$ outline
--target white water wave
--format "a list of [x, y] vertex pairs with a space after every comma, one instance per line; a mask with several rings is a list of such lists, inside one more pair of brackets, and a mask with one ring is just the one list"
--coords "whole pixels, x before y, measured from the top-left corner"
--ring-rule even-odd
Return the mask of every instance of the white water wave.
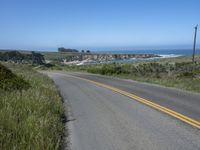
[[169, 55], [158, 55], [162, 57], [160, 58], [173, 58], [182, 56], [184, 55], [171, 54], [167, 54]]

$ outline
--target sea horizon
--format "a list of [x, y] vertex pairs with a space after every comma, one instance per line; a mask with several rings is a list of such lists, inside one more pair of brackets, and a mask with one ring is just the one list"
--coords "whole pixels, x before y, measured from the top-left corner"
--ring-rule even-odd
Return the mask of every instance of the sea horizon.
[[[193, 52], [193, 50], [191, 49], [145, 49], [123, 50], [113, 50], [115, 49], [109, 50], [91, 50], [93, 49], [89, 50], [93, 53], [108, 54], [151, 54], [160, 55], [164, 57], [167, 56], [177, 57], [180, 56], [192, 56]], [[38, 50], [32, 49], [34, 50], [28, 49], [0, 49], [0, 51], [4, 50], [8, 50], [10, 51], [14, 50], [19, 51], [28, 51], [45, 52], [59, 52], [56, 50]], [[200, 49], [196, 49], [195, 54], [200, 55]], [[78, 49], [80, 53], [82, 51]]]

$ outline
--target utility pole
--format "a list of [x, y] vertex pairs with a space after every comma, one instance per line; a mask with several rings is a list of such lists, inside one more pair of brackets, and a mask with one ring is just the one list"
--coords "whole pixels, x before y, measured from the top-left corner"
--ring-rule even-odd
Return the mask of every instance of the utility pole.
[[195, 28], [194, 41], [193, 49], [192, 62], [195, 63], [195, 55], [196, 45], [196, 41], [197, 31], [198, 25], [196, 25]]
[[34, 65], [34, 51], [31, 51], [32, 57], [32, 65]]

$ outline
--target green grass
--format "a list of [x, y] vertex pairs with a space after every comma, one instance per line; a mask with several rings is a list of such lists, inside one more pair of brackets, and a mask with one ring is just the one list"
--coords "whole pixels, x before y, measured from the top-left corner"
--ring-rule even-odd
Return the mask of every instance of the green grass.
[[196, 65], [191, 63], [192, 58], [188, 56], [183, 56], [175, 58], [169, 58], [157, 60], [151, 61], [153, 60], [139, 62], [129, 63], [123, 63], [103, 64], [93, 65], [75, 66], [59, 65], [51, 67], [44, 67], [39, 69], [48, 70], [52, 70], [75, 71], [88, 72], [90, 73], [106, 75], [112, 76], [129, 79], [162, 85], [190, 91], [200, 93], [200, 55], [197, 55], [195, 59], [197, 61]]
[[6, 67], [5, 66], [0, 64], [0, 89], [7, 91], [18, 90], [28, 89], [30, 86], [30, 84], [24, 80], [19, 76], [16, 75], [10, 70]]
[[200, 79], [198, 78], [193, 79], [189, 78], [160, 78], [144, 77], [133, 76], [133, 75], [122, 74], [120, 75], [113, 75], [113, 76], [125, 79], [131, 79], [137, 81], [145, 82], [150, 83], [161, 85], [169, 87], [173, 87], [178, 89], [182, 89], [188, 91], [197, 92], [195, 93], [200, 93]]
[[62, 142], [62, 138], [64, 131], [64, 125], [61, 117], [64, 112], [62, 104], [61, 99], [57, 90], [53, 83], [48, 77], [37, 72], [33, 70], [29, 67], [24, 65], [7, 65], [14, 73], [21, 77], [32, 86], [26, 90], [21, 90], [7, 91], [0, 89], [0, 149], [5, 150], [15, 149], [16, 150], [30, 150], [28, 149], [40, 150], [44, 149], [53, 150], [60, 149]]
[[[192, 57], [188, 56], [179, 56], [181, 57], [170, 58], [166, 58], [158, 60], [158, 62], [167, 63], [173, 63], [171, 62], [175, 63], [190, 62], [192, 61]], [[200, 55], [196, 55], [195, 58], [196, 61], [199, 62], [200, 62]]]
[[196, 64], [192, 64], [191, 61], [191, 57], [183, 57], [167, 59], [163, 59], [155, 61], [142, 62], [123, 64], [114, 63], [114, 64], [99, 65], [93, 66], [95, 65], [88, 67], [87, 65], [86, 69], [88, 72], [93, 73], [112, 76], [140, 81], [162, 85], [190, 91], [200, 93], [200, 62], [199, 64], [200, 57], [198, 56], [197, 55], [196, 60], [198, 60]]
[[[49, 60], [57, 62], [60, 62], [64, 60], [62, 59], [70, 58], [68, 57], [73, 56], [73, 53], [67, 53], [53, 52], [41, 52], [42, 55], [43, 53], [45, 60]], [[78, 52], [77, 56], [79, 54]]]

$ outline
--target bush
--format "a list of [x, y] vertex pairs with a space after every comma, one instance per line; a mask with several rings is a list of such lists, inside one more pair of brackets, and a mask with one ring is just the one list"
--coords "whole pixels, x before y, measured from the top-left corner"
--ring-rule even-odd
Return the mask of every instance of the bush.
[[192, 72], [185, 72], [178, 74], [177, 77], [181, 78], [188, 77], [186, 78], [191, 78], [195, 77], [195, 74]]
[[26, 81], [22, 79], [23, 78], [16, 75], [10, 70], [6, 67], [1, 64], [0, 65], [0, 89], [7, 90], [20, 90], [20, 91], [24, 89], [28, 89], [30, 86], [30, 84]]
[[119, 74], [130, 75], [136, 77], [153, 78], [157, 79], [162, 78], [162, 79], [167, 77], [168, 78], [190, 78], [188, 77], [194, 78], [199, 77], [200, 73], [200, 65], [198, 64], [194, 64], [190, 62], [184, 62], [172, 64], [167, 63], [151, 62], [146, 62], [148, 63], [130, 64], [121, 64], [117, 63], [100, 65], [93, 66], [89, 66], [87, 69], [87, 71], [91, 73], [95, 73], [105, 75], [121, 75]]

